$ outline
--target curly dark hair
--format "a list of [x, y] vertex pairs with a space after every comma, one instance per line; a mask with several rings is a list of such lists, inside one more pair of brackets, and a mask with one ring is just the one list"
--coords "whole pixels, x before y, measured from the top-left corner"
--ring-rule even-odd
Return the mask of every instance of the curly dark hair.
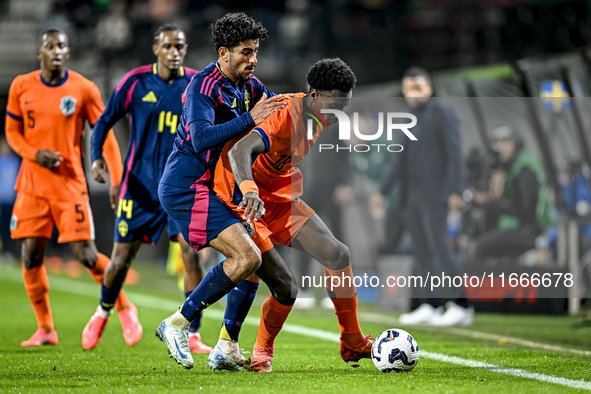
[[267, 29], [263, 27], [261, 23], [257, 22], [252, 18], [241, 12], [229, 13], [225, 15], [211, 24], [212, 36], [213, 43], [217, 52], [222, 46], [231, 50], [236, 46], [245, 41], [251, 39], [256, 39], [263, 40], [268, 37], [268, 33]]
[[170, 23], [169, 23], [162, 25], [156, 30], [154, 34], [152, 43], [153, 45], [157, 45], [160, 37], [160, 34], [164, 32], [174, 31], [178, 31], [183, 32], [181, 28], [178, 25]]
[[357, 79], [351, 68], [343, 61], [339, 58], [326, 58], [319, 61], [313, 66], [310, 69], [307, 75], [307, 81], [311, 89], [323, 91], [338, 91], [344, 93], [351, 91], [355, 86]]

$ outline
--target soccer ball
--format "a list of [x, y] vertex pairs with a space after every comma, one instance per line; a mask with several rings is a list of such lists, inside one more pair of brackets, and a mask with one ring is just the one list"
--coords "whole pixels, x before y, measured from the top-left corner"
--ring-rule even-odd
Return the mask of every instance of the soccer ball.
[[419, 356], [419, 348], [415, 339], [406, 331], [399, 329], [388, 329], [380, 334], [375, 340], [372, 347], [371, 356], [374, 363], [377, 368], [384, 373], [397, 372], [407, 372], [412, 370], [418, 362]]

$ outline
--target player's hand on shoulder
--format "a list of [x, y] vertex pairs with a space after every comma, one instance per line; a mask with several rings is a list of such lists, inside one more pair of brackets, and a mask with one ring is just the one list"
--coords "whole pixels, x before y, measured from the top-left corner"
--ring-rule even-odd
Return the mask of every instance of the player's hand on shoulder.
[[58, 167], [64, 159], [59, 151], [47, 150], [40, 150], [36, 152], [35, 161], [42, 166], [51, 169]]
[[256, 126], [261, 123], [270, 115], [274, 112], [285, 107], [287, 104], [285, 100], [283, 100], [283, 95], [277, 95], [267, 99], [266, 93], [263, 93], [263, 95], [250, 112]]
[[249, 192], [244, 195], [238, 207], [239, 210], [245, 208], [242, 218], [246, 220], [247, 222], [256, 221], [264, 216], [266, 211], [264, 207], [264, 204], [256, 192]]
[[92, 164], [91, 169], [92, 175], [95, 180], [96, 181], [100, 183], [105, 183], [107, 179], [108, 168], [104, 160], [105, 159], [96, 159]]

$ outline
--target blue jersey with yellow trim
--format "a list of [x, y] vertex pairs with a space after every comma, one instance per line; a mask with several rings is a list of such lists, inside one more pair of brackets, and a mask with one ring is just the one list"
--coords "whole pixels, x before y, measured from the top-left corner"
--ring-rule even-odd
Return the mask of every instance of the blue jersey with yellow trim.
[[94, 131], [91, 140], [91, 157], [93, 161], [102, 157], [102, 147], [108, 130], [122, 117], [129, 113], [130, 135], [129, 150], [124, 164], [123, 177], [121, 184], [121, 196], [127, 191], [137, 203], [158, 201], [157, 188], [164, 169], [167, 158], [171, 151], [179, 119], [182, 112], [182, 95], [196, 71], [185, 67], [181, 68], [179, 77], [170, 83], [162, 79], [157, 72], [157, 65], [153, 64], [139, 67], [130, 71], [124, 76], [115, 89], [104, 112], [94, 127]]
[[213, 62], [194, 76], [183, 95], [183, 111], [175, 138], [172, 151], [168, 159], [161, 183], [181, 187], [189, 187], [197, 181], [204, 183], [210, 180], [224, 143], [243, 132], [255, 126], [253, 119], [249, 112], [264, 93], [269, 97], [276, 95], [264, 86], [260, 80], [253, 76], [248, 81], [235, 84], [223, 74], [217, 62]]

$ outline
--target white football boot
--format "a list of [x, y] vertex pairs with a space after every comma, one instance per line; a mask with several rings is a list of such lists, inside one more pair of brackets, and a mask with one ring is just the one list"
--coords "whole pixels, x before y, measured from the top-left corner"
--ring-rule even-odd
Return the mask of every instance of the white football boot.
[[247, 371], [250, 364], [250, 360], [246, 359], [241, 352], [241, 350], [238, 345], [238, 342], [221, 339], [219, 341], [210, 353], [208, 357], [208, 362], [210, 369], [221, 371], [219, 370], [242, 371]]
[[194, 361], [192, 357], [188, 340], [189, 338], [188, 326], [184, 328], [171, 325], [170, 321], [173, 315], [161, 322], [156, 329], [156, 336], [165, 343], [168, 349], [170, 357], [174, 358], [177, 363], [188, 369], [192, 368], [194, 365]]

